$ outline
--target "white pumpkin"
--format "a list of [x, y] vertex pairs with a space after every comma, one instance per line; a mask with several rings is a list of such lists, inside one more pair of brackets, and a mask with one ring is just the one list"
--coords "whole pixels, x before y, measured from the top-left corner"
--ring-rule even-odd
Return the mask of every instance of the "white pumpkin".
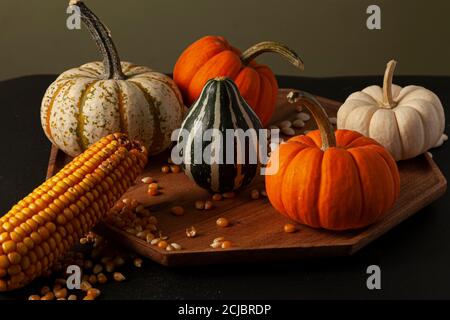
[[82, 19], [92, 35], [98, 46], [103, 57], [103, 62], [92, 62], [62, 73], [48, 88], [43, 99], [41, 109], [41, 123], [48, 138], [63, 151], [72, 156], [76, 156], [101, 138], [111, 133], [120, 132], [126, 133], [131, 139], [139, 140], [148, 148], [149, 154], [156, 154], [168, 148], [171, 143], [171, 135], [174, 130], [180, 127], [182, 121], [184, 109], [180, 92], [172, 79], [163, 74], [155, 72], [148, 68], [121, 61], [107, 29], [93, 13], [80, 1], [72, 1], [70, 5], [76, 5], [80, 10]]
[[388, 149], [397, 161], [412, 158], [427, 151], [438, 143], [443, 135], [445, 123], [445, 114], [439, 98], [431, 91], [420, 86], [410, 85], [403, 88], [392, 84], [392, 80], [396, 62], [392, 60], [388, 63], [384, 77], [383, 88], [375, 85], [367, 87], [361, 91], [351, 94], [337, 112], [337, 129], [347, 129], [356, 131], [375, 140]]

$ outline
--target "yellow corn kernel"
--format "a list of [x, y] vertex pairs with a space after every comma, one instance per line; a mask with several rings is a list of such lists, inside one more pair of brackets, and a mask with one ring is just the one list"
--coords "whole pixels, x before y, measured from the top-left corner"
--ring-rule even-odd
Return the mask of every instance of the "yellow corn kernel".
[[[53, 266], [82, 236], [90, 231], [119, 199], [141, 172], [147, 161], [147, 152], [140, 143], [131, 141], [123, 134], [113, 134], [103, 138], [93, 145], [67, 165], [59, 172], [13, 206], [10, 211], [0, 218], [0, 291], [7, 291], [22, 287], [37, 277], [49, 271]], [[61, 297], [65, 296], [65, 292], [58, 292]], [[50, 295], [42, 298], [53, 299]]]

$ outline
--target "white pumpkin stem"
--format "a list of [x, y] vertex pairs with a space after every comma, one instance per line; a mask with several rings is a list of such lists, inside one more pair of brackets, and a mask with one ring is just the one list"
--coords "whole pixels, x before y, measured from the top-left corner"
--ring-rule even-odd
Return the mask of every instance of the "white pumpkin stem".
[[120, 59], [109, 30], [91, 10], [80, 0], [70, 0], [69, 5], [78, 7], [80, 11], [82, 21], [88, 29], [98, 48], [103, 58], [104, 72], [104, 79], [111, 79], [122, 80], [126, 78], [122, 71]]
[[398, 104], [394, 101], [392, 91], [392, 84], [394, 71], [397, 63], [395, 60], [392, 60], [387, 63], [387, 65], [384, 76], [383, 85], [383, 106], [386, 108], [393, 108]]
[[245, 51], [241, 56], [241, 60], [243, 64], [247, 65], [258, 56], [265, 52], [269, 52], [276, 53], [282, 56], [288, 60], [292, 64], [300, 70], [304, 70], [304, 64], [300, 57], [295, 52], [285, 45], [281, 43], [272, 41], [264, 41], [266, 42], [261, 42], [254, 45]]
[[324, 151], [332, 147], [336, 147], [336, 140], [333, 126], [332, 125], [325, 110], [317, 99], [312, 95], [308, 93], [303, 91], [296, 90], [288, 93], [287, 98], [289, 103], [295, 103], [302, 100], [305, 104], [303, 105], [310, 111], [316, 122], [321, 135], [322, 145], [321, 149]]

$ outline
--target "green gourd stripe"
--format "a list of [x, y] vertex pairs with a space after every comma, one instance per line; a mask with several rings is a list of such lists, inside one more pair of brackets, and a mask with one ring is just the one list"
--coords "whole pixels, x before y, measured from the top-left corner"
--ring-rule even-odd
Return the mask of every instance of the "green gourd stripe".
[[[207, 110], [207, 102], [211, 99], [215, 99], [216, 93], [215, 91], [205, 87], [205, 89], [200, 96], [204, 98], [198, 100], [193, 109], [188, 113], [192, 116], [186, 119], [186, 128], [190, 133], [186, 144], [185, 155], [187, 164], [185, 166], [185, 172], [201, 186], [206, 187], [205, 181], [210, 182], [211, 176], [210, 167], [203, 164], [196, 164], [195, 155], [194, 138], [199, 134], [203, 134], [203, 129], [205, 118], [205, 113]], [[188, 121], [193, 119], [195, 121]]]
[[[239, 103], [238, 96], [236, 92], [231, 89], [232, 83], [227, 80], [227, 89], [230, 100], [229, 106], [230, 110], [230, 114], [232, 115], [233, 119], [234, 129], [241, 129], [246, 130], [252, 126], [246, 123], [238, 116], [241, 115], [243, 110], [237, 107]], [[244, 164], [237, 162], [237, 148], [240, 148], [236, 142], [235, 144], [236, 163], [235, 168], [235, 177], [233, 183], [233, 188], [238, 188], [242, 185], [245, 180], [244, 167], [243, 169]]]
[[[222, 108], [221, 117], [221, 131], [226, 133], [226, 129], [236, 129], [241, 128], [238, 117], [235, 112], [233, 106], [235, 102], [232, 96], [232, 92], [228, 89], [229, 85], [226, 81], [221, 81], [216, 84], [217, 87], [221, 87], [223, 93], [220, 102], [220, 107]], [[236, 147], [237, 145], [234, 140], [232, 141], [227, 140], [225, 133], [224, 145], [234, 144], [233, 164], [227, 164], [221, 165], [219, 169], [220, 183], [225, 190], [234, 190], [236, 185], [236, 180], [241, 178], [240, 164], [237, 163], [237, 158]], [[224, 162], [227, 162], [227, 156], [230, 156], [224, 151]]]
[[[201, 94], [201, 98], [196, 101], [193, 106], [189, 111], [188, 115], [183, 122], [181, 128], [188, 131], [190, 136], [186, 137], [182, 137], [188, 141], [183, 141], [179, 139], [185, 146], [183, 155], [184, 161], [182, 166], [186, 174], [199, 185], [205, 187], [201, 182], [209, 179], [209, 171], [203, 171], [199, 174], [192, 174], [198, 172], [199, 165], [194, 164], [194, 152], [193, 141], [194, 137], [199, 129], [199, 125], [201, 129], [203, 118], [203, 113], [206, 107], [206, 103], [209, 98], [210, 91], [205, 88]], [[198, 178], [204, 175], [207, 175], [208, 177], [204, 179]], [[199, 121], [194, 121], [197, 119]]]
[[[214, 93], [216, 95], [214, 100], [214, 107], [208, 109], [212, 114], [208, 117], [210, 122], [207, 126], [209, 128], [220, 129], [221, 123], [221, 97], [222, 95], [220, 91], [224, 89], [219, 85]], [[220, 188], [220, 169], [219, 164], [215, 163], [210, 165], [209, 170], [211, 189], [214, 191], [218, 191]], [[213, 143], [212, 145], [215, 153], [221, 151], [215, 149]]]
[[[228, 80], [226, 81], [229, 81], [231, 90], [233, 90], [234, 93], [233, 98], [237, 100], [237, 104], [235, 105], [239, 107], [244, 119], [248, 126], [249, 127], [253, 126], [251, 125], [258, 122], [261, 124], [260, 120], [256, 114], [251, 107], [249, 107], [245, 100], [242, 97], [239, 93], [238, 89], [235, 85], [235, 84]], [[245, 109], [245, 113], [244, 110], [244, 106], [246, 106]]]
[[[234, 84], [234, 83], [228, 80], [230, 89], [235, 94], [230, 95], [235, 101], [232, 103], [234, 114], [241, 114], [242, 118], [239, 123], [241, 128], [245, 130], [249, 128], [263, 127], [259, 119], [250, 106], [246, 102], [239, 93], [238, 88]], [[245, 184], [249, 183], [248, 178], [257, 173], [260, 164], [258, 160], [258, 167], [248, 163], [248, 158], [245, 161], [243, 172], [251, 172], [239, 183]], [[246, 146], [246, 150], [253, 149], [257, 156], [258, 154], [258, 145], [251, 145], [249, 140]]]
[[[227, 129], [241, 129], [245, 132], [251, 128], [258, 130], [262, 128], [259, 120], [248, 105], [241, 97], [232, 80], [214, 79], [207, 82], [199, 98], [190, 109], [188, 114], [182, 124], [182, 128], [190, 132], [187, 141], [183, 141], [184, 148], [182, 156], [184, 161], [183, 168], [186, 174], [200, 186], [215, 192], [223, 192], [235, 190], [250, 183], [256, 174], [258, 167], [258, 163], [248, 163], [248, 147], [258, 147], [257, 142], [253, 141], [253, 146], [249, 142], [249, 138], [239, 142], [245, 143], [244, 148], [245, 158], [239, 159], [244, 163], [238, 163], [236, 153], [238, 145], [234, 136], [230, 137], [231, 141], [227, 141]], [[213, 161], [205, 162], [203, 158], [201, 163], [195, 164], [195, 140], [202, 137], [198, 136], [209, 129], [218, 129], [222, 134], [223, 145], [217, 151], [212, 141], [203, 141], [202, 155], [210, 153], [217, 158], [209, 160], [221, 159], [220, 164]], [[226, 145], [230, 146], [230, 144], [234, 144], [234, 153], [230, 155], [233, 163], [227, 163]], [[179, 136], [178, 141], [181, 142], [185, 137]]]

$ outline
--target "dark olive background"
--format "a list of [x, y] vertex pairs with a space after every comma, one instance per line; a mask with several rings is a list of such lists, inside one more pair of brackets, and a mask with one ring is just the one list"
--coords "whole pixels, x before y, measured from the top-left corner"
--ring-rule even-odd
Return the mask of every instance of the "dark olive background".
[[[286, 43], [299, 53], [305, 61], [306, 69], [302, 76], [328, 76], [381, 74], [388, 59], [395, 58], [399, 61], [398, 74], [436, 75], [450, 75], [450, 65], [447, 60], [450, 55], [450, 1], [442, 0], [231, 0], [224, 1], [198, 0], [183, 1], [176, 0], [87, 0], [85, 1], [109, 27], [123, 59], [151, 67], [162, 72], [171, 72], [178, 56], [187, 45], [205, 34], [223, 35], [239, 48], [244, 49], [261, 40], [277, 40]], [[94, 45], [85, 29], [72, 31], [66, 29], [66, 8], [69, 0], [0, 0], [0, 80], [22, 75], [49, 73], [57, 74], [67, 69], [99, 58]], [[381, 7], [382, 30], [367, 30], [366, 25], [366, 8], [374, 3]], [[277, 74], [298, 75], [297, 71], [286, 62], [269, 54], [264, 56], [260, 61], [269, 63]]]

